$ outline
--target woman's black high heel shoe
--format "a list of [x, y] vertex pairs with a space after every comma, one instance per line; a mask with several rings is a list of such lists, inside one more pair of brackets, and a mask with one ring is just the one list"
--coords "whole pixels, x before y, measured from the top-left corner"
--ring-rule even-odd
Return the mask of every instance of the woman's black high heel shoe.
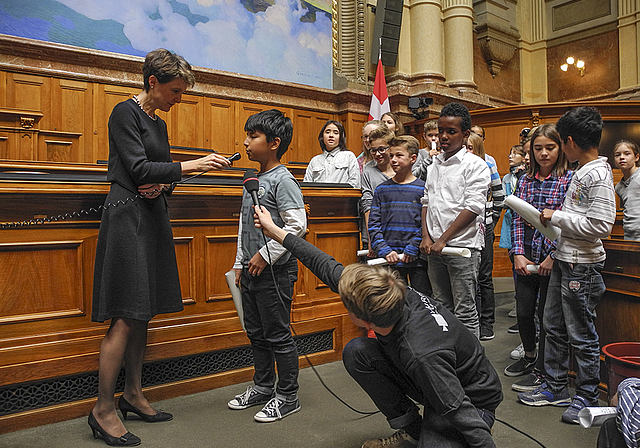
[[139, 416], [143, 421], [148, 422], [158, 422], [169, 421], [173, 419], [173, 414], [159, 410], [153, 415], [145, 414], [132, 405], [121, 395], [118, 402], [118, 406], [123, 415], [124, 419], [127, 420], [127, 415], [129, 411]]
[[99, 434], [108, 446], [136, 446], [141, 443], [141, 439], [129, 432], [120, 437], [114, 437], [107, 433], [100, 425], [95, 418], [92, 411], [88, 418], [88, 423], [96, 440]]

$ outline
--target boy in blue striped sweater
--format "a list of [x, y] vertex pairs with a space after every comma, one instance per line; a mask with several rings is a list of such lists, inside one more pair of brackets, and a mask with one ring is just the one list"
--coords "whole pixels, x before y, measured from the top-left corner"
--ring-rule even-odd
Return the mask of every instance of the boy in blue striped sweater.
[[413, 288], [429, 296], [432, 292], [426, 270], [426, 260], [422, 258], [419, 249], [422, 238], [421, 227], [421, 199], [424, 189], [424, 182], [413, 175], [411, 169], [417, 158], [419, 143], [413, 136], [398, 136], [391, 140], [388, 148], [391, 166], [395, 173], [394, 177], [380, 184], [375, 190], [369, 216], [369, 233], [371, 248], [378, 257], [383, 257], [399, 273], [401, 278], [407, 280]]

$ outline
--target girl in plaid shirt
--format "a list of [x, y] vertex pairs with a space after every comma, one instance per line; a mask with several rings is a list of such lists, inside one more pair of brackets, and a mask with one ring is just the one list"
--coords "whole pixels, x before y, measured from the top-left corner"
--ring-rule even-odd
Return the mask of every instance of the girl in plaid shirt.
[[[536, 333], [535, 316], [536, 304], [539, 293], [538, 314], [540, 326], [540, 348], [537, 353], [544, 354], [544, 344], [543, 313], [553, 260], [550, 255], [555, 249], [556, 241], [551, 241], [531, 226], [522, 218], [514, 212], [512, 232], [512, 253], [516, 278], [517, 316], [520, 335], [525, 351], [524, 357], [505, 368], [505, 375], [514, 377], [529, 374], [526, 378], [512, 386], [519, 391], [533, 390], [544, 381], [543, 356], [536, 356]], [[530, 142], [531, 163], [528, 172], [520, 178], [515, 195], [540, 210], [547, 209], [560, 209], [573, 173], [567, 169], [567, 158], [561, 150], [561, 139], [553, 124], [544, 124], [535, 129]], [[538, 274], [533, 274], [528, 271], [527, 265], [539, 265]]]

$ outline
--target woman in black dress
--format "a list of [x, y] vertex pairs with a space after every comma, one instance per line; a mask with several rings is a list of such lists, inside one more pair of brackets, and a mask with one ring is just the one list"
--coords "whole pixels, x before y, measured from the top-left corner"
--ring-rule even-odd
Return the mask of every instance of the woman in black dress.
[[214, 153], [202, 158], [180, 163], [171, 161], [166, 123], [154, 113], [157, 109], [167, 112], [175, 103], [179, 103], [185, 90], [195, 84], [195, 77], [189, 64], [181, 57], [163, 49], [151, 51], [146, 57], [143, 68], [144, 88], [141, 93], [115, 106], [109, 120], [109, 156], [108, 179], [112, 184], [106, 201], [113, 203], [138, 194], [144, 198], [103, 210], [97, 246], [94, 279], [92, 320], [98, 322], [111, 319], [110, 326], [101, 344], [99, 362], [99, 397], [88, 419], [95, 438], [100, 435], [109, 446], [132, 446], [140, 443], [140, 439], [127, 431], [116, 412], [114, 397], [116, 381], [123, 362], [125, 367], [125, 389], [119, 401], [119, 407], [125, 419], [130, 412], [149, 422], [172, 420], [172, 414], [155, 410], [143, 395], [141, 383], [143, 357], [146, 347], [148, 322], [157, 314], [177, 312], [183, 310], [172, 232], [168, 213], [167, 196], [172, 192], [171, 183], [181, 180], [181, 174], [221, 169], [230, 165], [227, 159]]

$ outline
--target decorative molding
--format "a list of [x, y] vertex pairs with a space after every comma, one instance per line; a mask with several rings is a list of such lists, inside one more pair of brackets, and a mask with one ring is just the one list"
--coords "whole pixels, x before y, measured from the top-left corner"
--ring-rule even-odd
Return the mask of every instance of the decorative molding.
[[508, 62], [514, 55], [518, 45], [518, 41], [520, 37], [517, 32], [504, 30], [486, 23], [476, 27], [477, 37], [483, 57], [487, 63], [487, 68], [493, 77], [498, 75], [504, 63]]
[[22, 117], [21, 115], [20, 119], [20, 123], [21, 127], [25, 129], [29, 129], [33, 128], [35, 123], [35, 119], [30, 117]]
[[367, 76], [365, 37], [365, 0], [332, 0], [332, 7], [332, 46], [335, 74], [349, 82], [366, 86]]

